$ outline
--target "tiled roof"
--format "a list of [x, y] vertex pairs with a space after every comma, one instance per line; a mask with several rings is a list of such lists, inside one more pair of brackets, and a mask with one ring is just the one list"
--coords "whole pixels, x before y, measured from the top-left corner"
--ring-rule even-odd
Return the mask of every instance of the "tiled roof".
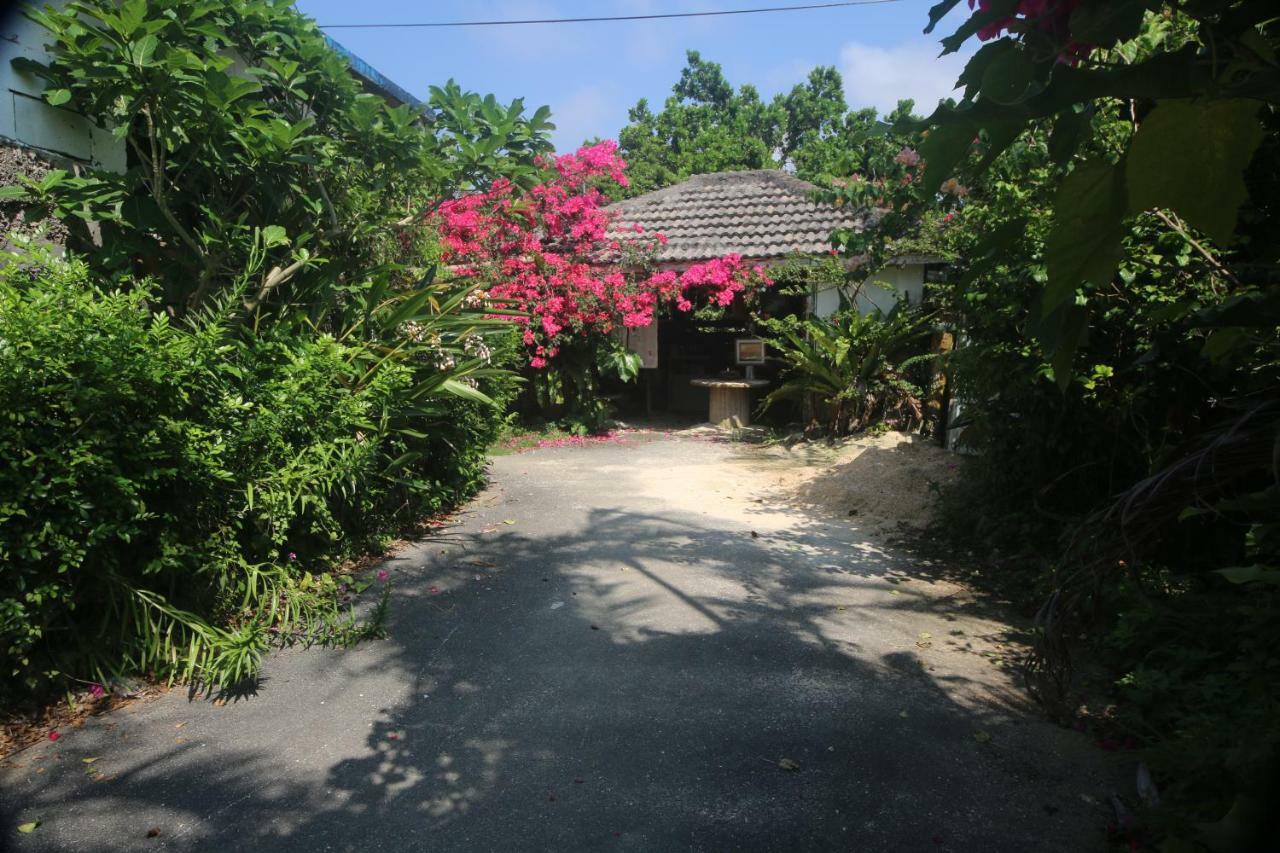
[[734, 253], [751, 258], [779, 258], [795, 253], [813, 254], [828, 251], [830, 232], [842, 228], [862, 228], [866, 214], [816, 203], [809, 197], [816, 187], [778, 169], [699, 174], [675, 185], [609, 205], [607, 209], [618, 214], [614, 228], [622, 235], [639, 223], [646, 232], [659, 231], [669, 239], [657, 254], [657, 260], [668, 262], [698, 261]]

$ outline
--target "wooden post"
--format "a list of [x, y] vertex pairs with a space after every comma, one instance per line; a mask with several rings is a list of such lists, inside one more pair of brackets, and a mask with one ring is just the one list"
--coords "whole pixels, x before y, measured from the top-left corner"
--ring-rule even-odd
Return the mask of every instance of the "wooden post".
[[[941, 358], [934, 360], [931, 366], [931, 380], [926, 402], [926, 411], [936, 424], [941, 445], [945, 446], [946, 440], [949, 393], [945, 374], [941, 366]], [[932, 338], [930, 351], [943, 357], [954, 349], [954, 334], [948, 331], [936, 331]]]

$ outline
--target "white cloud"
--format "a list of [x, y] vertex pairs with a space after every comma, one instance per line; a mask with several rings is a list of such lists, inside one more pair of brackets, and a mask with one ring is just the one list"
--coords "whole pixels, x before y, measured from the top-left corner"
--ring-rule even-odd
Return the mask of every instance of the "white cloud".
[[552, 104], [551, 120], [558, 126], [552, 134], [552, 140], [557, 151], [562, 153], [574, 150], [586, 139], [594, 136], [607, 137], [614, 136], [625, 121], [626, 109], [621, 103], [617, 94], [598, 85], [589, 85], [575, 91], [562, 100]]
[[970, 54], [966, 53], [937, 57], [938, 47], [933, 43], [907, 43], [885, 48], [850, 41], [841, 50], [839, 67], [843, 76], [847, 101], [852, 109], [874, 106], [882, 114], [894, 110], [899, 99], [914, 99], [916, 114], [927, 115], [941, 98], [961, 96], [952, 89]]

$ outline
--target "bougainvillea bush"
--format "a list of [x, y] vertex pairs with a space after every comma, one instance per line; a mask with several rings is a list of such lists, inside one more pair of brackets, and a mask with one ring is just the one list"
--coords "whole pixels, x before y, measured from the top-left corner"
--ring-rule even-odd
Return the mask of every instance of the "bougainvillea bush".
[[765, 271], [734, 254], [693, 265], [681, 272], [655, 269], [654, 253], [667, 239], [660, 233], [646, 233], [641, 226], [624, 227], [606, 208], [608, 186], [627, 186], [626, 163], [618, 156], [616, 143], [606, 140], [542, 162], [546, 177], [526, 192], [510, 181], [498, 180], [488, 191], [465, 195], [442, 204], [432, 217], [441, 231], [445, 262], [457, 277], [482, 281], [482, 294], [494, 311], [506, 311], [519, 328], [530, 376], [546, 396], [557, 397], [578, 417], [599, 408], [594, 397], [601, 371], [616, 372], [623, 380], [637, 375], [638, 361], [619, 344], [619, 330], [648, 326], [663, 307], [686, 312], [702, 305], [728, 306], [740, 295], [748, 295], [771, 283]]

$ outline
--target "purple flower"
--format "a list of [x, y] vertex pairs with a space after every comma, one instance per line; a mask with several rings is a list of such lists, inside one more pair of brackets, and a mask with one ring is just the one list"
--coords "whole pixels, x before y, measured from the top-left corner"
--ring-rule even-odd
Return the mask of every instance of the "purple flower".
[[297, 553], [290, 551], [287, 556], [290, 561], [297, 561]]
[[377, 580], [385, 582], [389, 577], [388, 571], [384, 570], [379, 570], [377, 574]]

